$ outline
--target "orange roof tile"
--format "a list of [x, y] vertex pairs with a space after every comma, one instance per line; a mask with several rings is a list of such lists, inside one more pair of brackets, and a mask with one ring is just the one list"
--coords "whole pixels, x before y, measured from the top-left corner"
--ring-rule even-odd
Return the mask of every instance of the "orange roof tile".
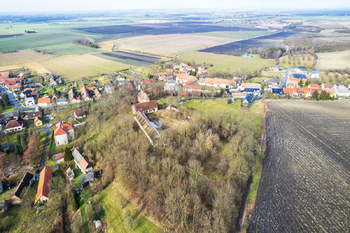
[[41, 172], [40, 173], [40, 177], [38, 186], [37, 193], [35, 197], [35, 205], [38, 201], [42, 196], [47, 197], [50, 191], [50, 187], [52, 175], [52, 169], [48, 167], [45, 166]]
[[15, 89], [20, 88], [23, 86], [19, 83], [16, 84], [8, 86], [9, 89]]
[[190, 89], [202, 90], [202, 87], [198, 86], [190, 85], [184, 85], [183, 88]]
[[38, 103], [51, 103], [51, 99], [49, 98], [39, 98], [38, 101]]
[[319, 88], [319, 85], [317, 84], [309, 84], [309, 88]]
[[68, 133], [66, 132], [73, 129], [73, 125], [69, 124], [65, 122], [60, 122], [56, 124], [54, 131], [54, 136], [62, 135]]

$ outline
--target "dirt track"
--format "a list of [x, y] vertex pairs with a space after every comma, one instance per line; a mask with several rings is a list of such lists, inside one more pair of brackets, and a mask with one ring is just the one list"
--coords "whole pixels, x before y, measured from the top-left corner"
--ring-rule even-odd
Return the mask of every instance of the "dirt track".
[[326, 102], [274, 101], [268, 103], [269, 111], [267, 115], [267, 150], [255, 207], [248, 232], [350, 232], [350, 217], [349, 213], [350, 203], [350, 101]]

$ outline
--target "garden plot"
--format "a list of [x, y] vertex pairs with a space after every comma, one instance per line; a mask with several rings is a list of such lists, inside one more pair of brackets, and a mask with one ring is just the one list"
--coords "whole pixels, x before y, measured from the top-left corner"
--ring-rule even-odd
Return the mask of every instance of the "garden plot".
[[350, 206], [350, 182], [349, 178], [350, 166], [349, 145], [350, 137], [350, 101], [326, 102], [275, 101], [268, 103], [269, 111], [267, 115], [267, 149], [253, 216], [247, 232], [350, 232], [348, 213]]

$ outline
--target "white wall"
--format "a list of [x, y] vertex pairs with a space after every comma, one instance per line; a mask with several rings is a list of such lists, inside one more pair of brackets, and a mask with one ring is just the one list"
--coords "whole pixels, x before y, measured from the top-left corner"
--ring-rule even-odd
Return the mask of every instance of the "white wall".
[[65, 145], [63, 144], [68, 144], [69, 142], [67, 135], [68, 134], [65, 134], [61, 135], [55, 136], [56, 146]]

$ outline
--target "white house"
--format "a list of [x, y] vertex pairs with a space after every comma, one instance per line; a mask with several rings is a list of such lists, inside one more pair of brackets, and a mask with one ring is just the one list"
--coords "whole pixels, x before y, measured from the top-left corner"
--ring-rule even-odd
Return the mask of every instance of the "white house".
[[35, 105], [35, 99], [32, 97], [28, 97], [30, 98], [25, 98], [25, 102], [26, 106], [30, 106]]
[[56, 100], [56, 104], [59, 105], [69, 104], [68, 103], [68, 102], [66, 98], [60, 98]]
[[56, 124], [54, 132], [54, 136], [56, 143], [57, 146], [68, 144], [70, 140], [74, 139], [74, 128], [73, 124], [69, 124], [65, 122], [60, 122]]
[[335, 90], [336, 92], [336, 94], [337, 96], [343, 98], [341, 97], [345, 98], [343, 97], [349, 97], [350, 93], [348, 88], [339, 88]]
[[236, 82], [232, 80], [223, 79], [219, 78], [213, 78], [215, 79], [210, 78], [206, 78], [203, 83], [198, 83], [201, 85], [203, 85], [215, 87], [228, 89], [232, 89], [236, 87]]
[[79, 151], [75, 148], [73, 152], [72, 153], [76, 166], [85, 174], [93, 169], [89, 164], [84, 158]]
[[313, 78], [319, 78], [320, 76], [320, 71], [311, 71], [310, 77]]

